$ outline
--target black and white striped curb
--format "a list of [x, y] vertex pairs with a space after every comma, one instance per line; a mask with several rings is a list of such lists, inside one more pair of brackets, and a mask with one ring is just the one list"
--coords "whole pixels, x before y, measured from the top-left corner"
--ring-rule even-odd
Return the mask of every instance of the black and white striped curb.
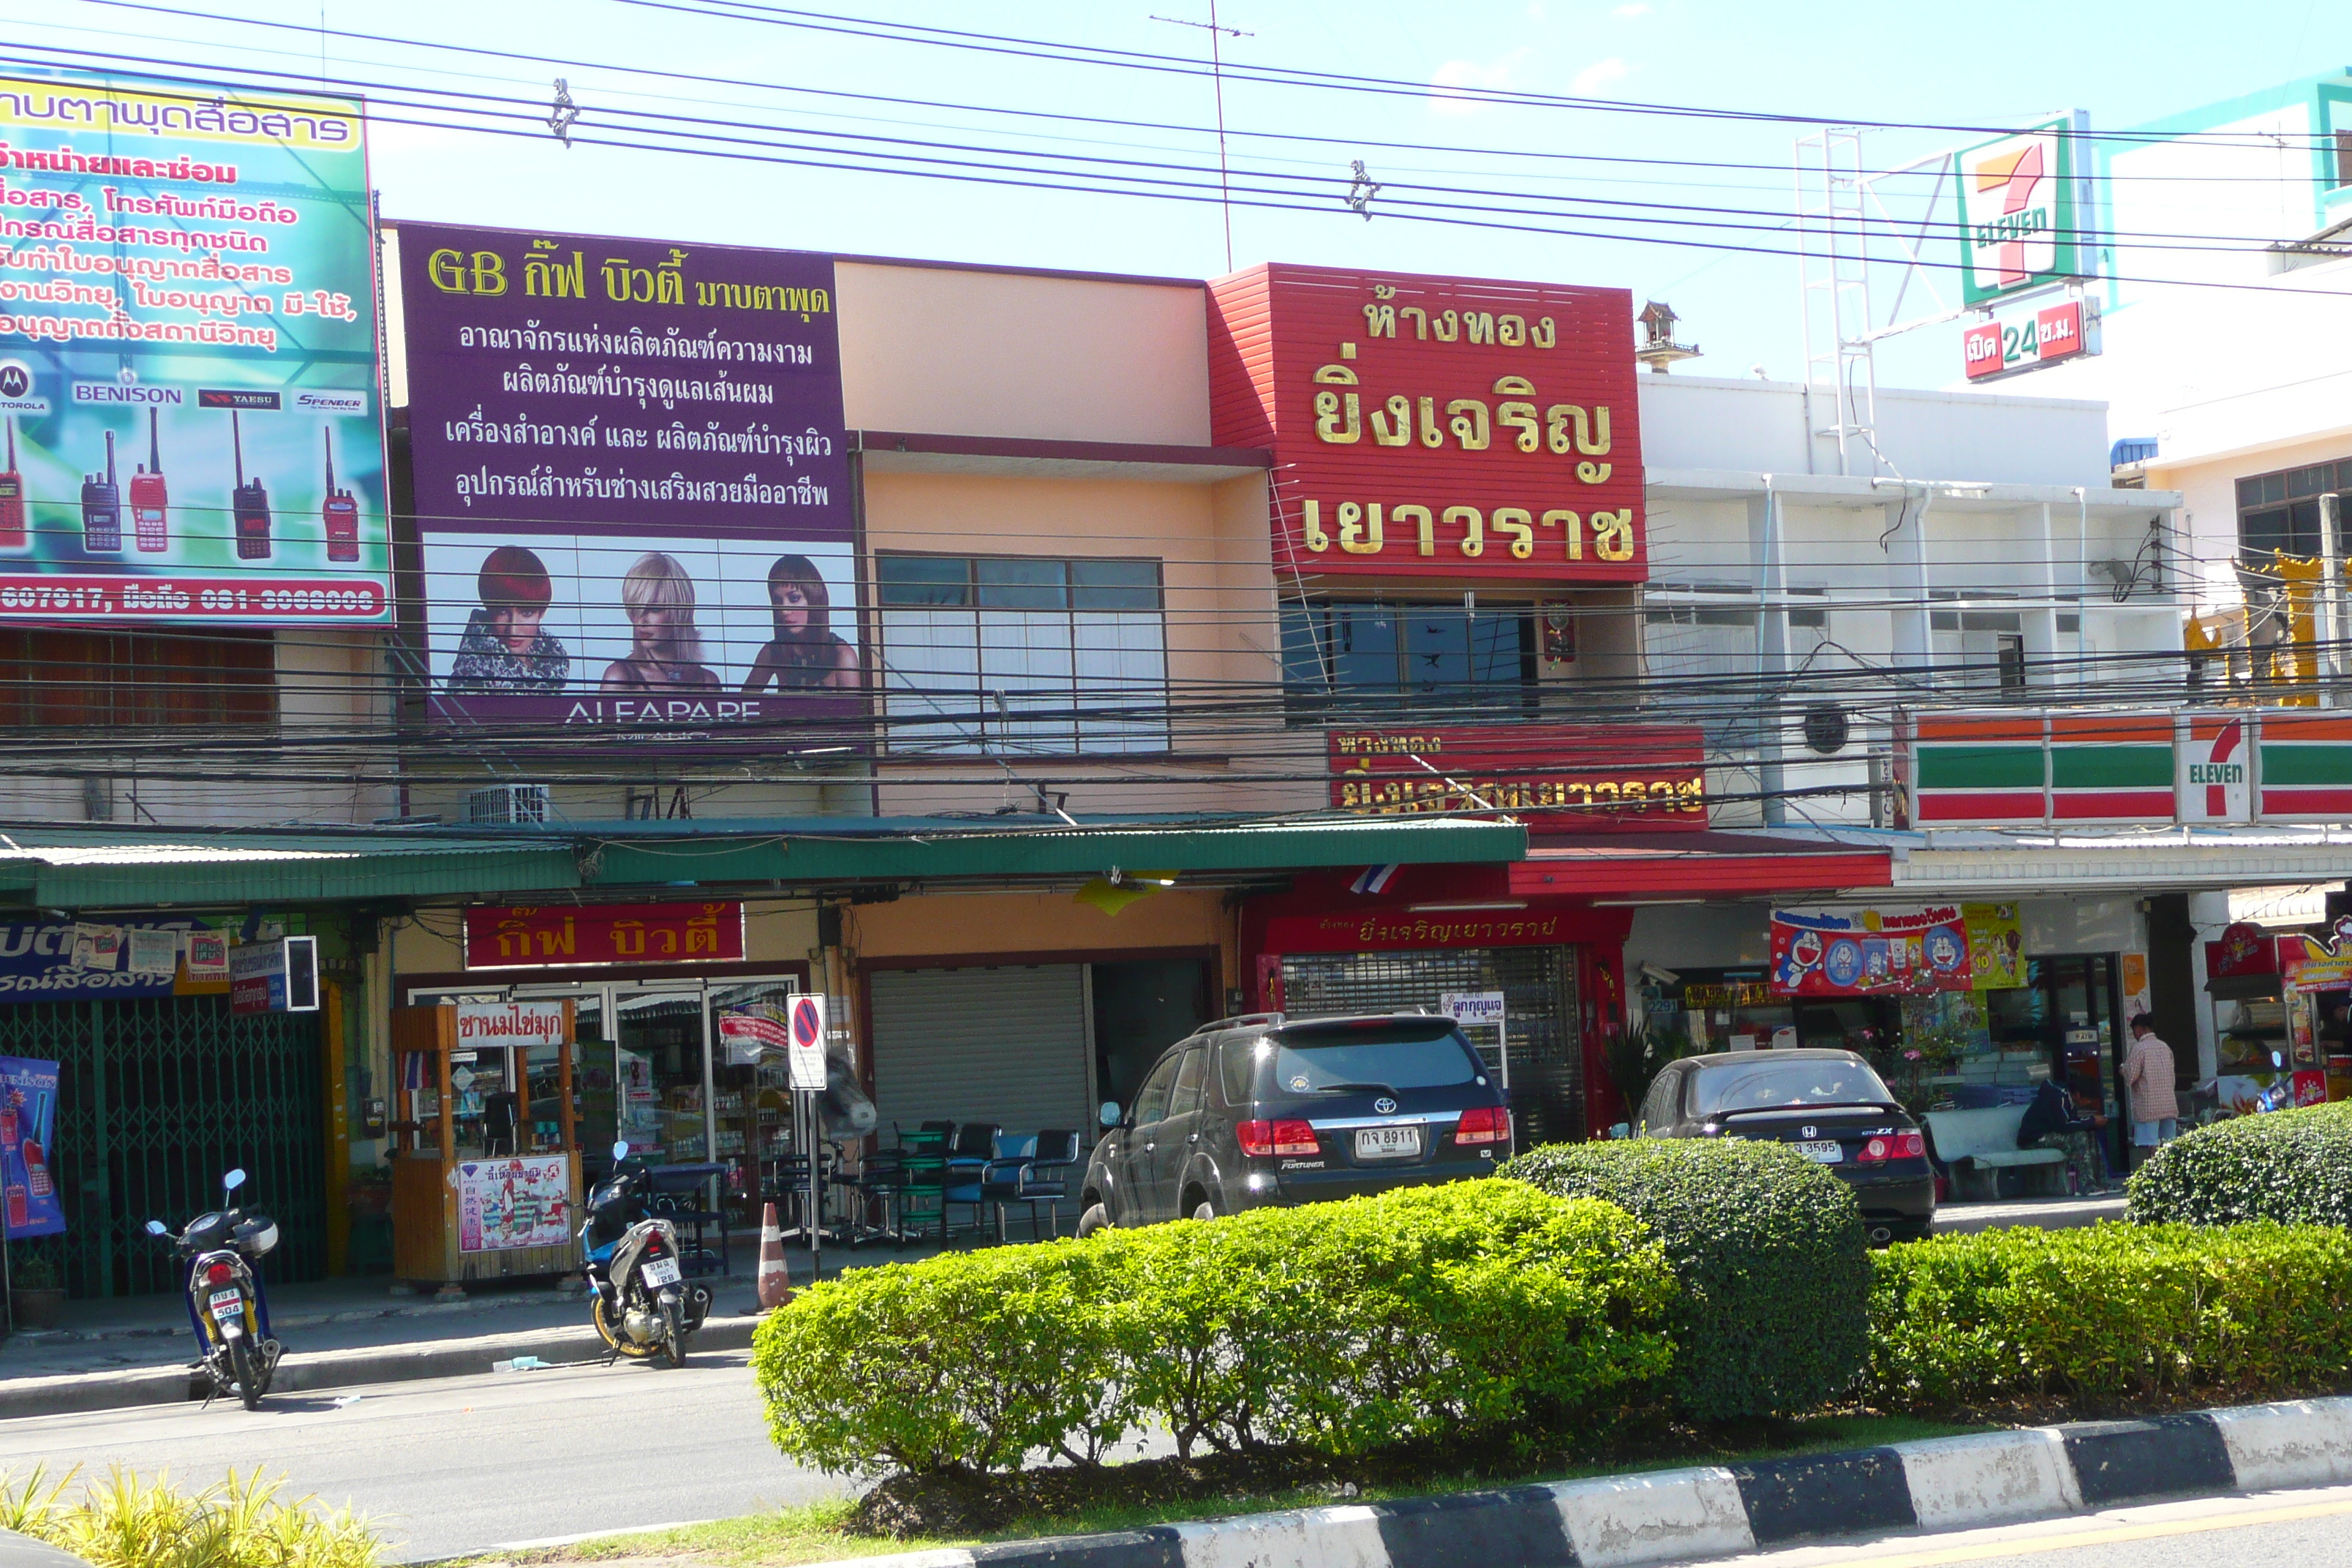
[[2352, 1399], [2336, 1398], [1935, 1439], [1859, 1451], [1350, 1506], [1339, 1506], [1102, 1534], [858, 1559], [857, 1568], [1621, 1568], [1735, 1555], [1809, 1538], [1975, 1528], [2077, 1513], [2168, 1496], [2297, 1489], [2352, 1483]]

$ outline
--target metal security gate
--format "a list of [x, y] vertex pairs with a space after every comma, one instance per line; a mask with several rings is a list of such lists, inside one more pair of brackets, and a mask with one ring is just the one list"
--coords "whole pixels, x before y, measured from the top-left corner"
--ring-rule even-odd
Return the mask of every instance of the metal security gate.
[[278, 1219], [282, 1239], [264, 1267], [269, 1283], [322, 1279], [326, 1273], [325, 1152], [319, 1014], [233, 1016], [225, 995], [23, 1004], [0, 1006], [0, 1055], [43, 1058], [61, 1063], [54, 1158], [68, 1229], [64, 1236], [19, 1243], [25, 1253], [51, 1258], [76, 1298], [152, 1294], [180, 1288], [168, 1251], [140, 1228], [151, 1215], [176, 1226], [218, 1202], [220, 1174], [240, 1165], [248, 1174], [240, 1197]]
[[1510, 1094], [1520, 1147], [1580, 1139], [1585, 1130], [1582, 1055], [1573, 1023], [1578, 1015], [1572, 947], [1522, 947], [1503, 949], [1286, 955], [1282, 958], [1283, 1011], [1292, 1017], [1439, 1009], [1444, 992], [1502, 990], [1505, 995], [1508, 1043]]
[[910, 1128], [926, 1120], [994, 1122], [1010, 1134], [1064, 1129], [1089, 1136], [1087, 1016], [1082, 967], [1075, 963], [876, 972], [870, 975], [876, 1101], [882, 1122]]

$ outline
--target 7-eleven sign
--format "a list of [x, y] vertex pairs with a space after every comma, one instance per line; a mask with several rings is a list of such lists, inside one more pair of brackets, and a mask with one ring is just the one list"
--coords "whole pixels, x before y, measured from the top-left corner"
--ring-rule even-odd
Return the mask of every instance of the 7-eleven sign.
[[2084, 275], [2081, 259], [2091, 252], [2082, 227], [2087, 215], [2080, 204], [2075, 159], [2080, 128], [2072, 119], [2061, 119], [1955, 153], [1965, 303], [1977, 304]]
[[2252, 738], [2243, 716], [2223, 714], [2193, 714], [2187, 716], [2176, 754], [2179, 773], [2177, 795], [2179, 819], [2189, 824], [2246, 823], [2252, 819]]

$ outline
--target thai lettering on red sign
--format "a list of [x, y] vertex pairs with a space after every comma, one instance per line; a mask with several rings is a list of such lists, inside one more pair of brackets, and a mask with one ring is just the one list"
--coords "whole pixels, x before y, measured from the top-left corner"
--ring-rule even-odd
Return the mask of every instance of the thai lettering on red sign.
[[1367, 816], [1502, 813], [1523, 818], [1532, 833], [1589, 832], [1621, 827], [1698, 829], [1707, 826], [1702, 731], [1696, 727], [1649, 725], [1591, 728], [1561, 724], [1401, 730], [1338, 727], [1326, 735], [1333, 805]]
[[740, 960], [745, 956], [743, 906], [736, 901], [593, 905], [473, 906], [466, 910], [464, 963], [468, 969], [714, 963]]

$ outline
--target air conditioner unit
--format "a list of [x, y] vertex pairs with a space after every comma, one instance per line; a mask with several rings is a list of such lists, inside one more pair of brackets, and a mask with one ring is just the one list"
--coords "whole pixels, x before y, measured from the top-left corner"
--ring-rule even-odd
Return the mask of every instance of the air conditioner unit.
[[467, 823], [476, 826], [497, 826], [546, 823], [550, 814], [550, 786], [544, 784], [508, 784], [470, 791], [467, 796]]

